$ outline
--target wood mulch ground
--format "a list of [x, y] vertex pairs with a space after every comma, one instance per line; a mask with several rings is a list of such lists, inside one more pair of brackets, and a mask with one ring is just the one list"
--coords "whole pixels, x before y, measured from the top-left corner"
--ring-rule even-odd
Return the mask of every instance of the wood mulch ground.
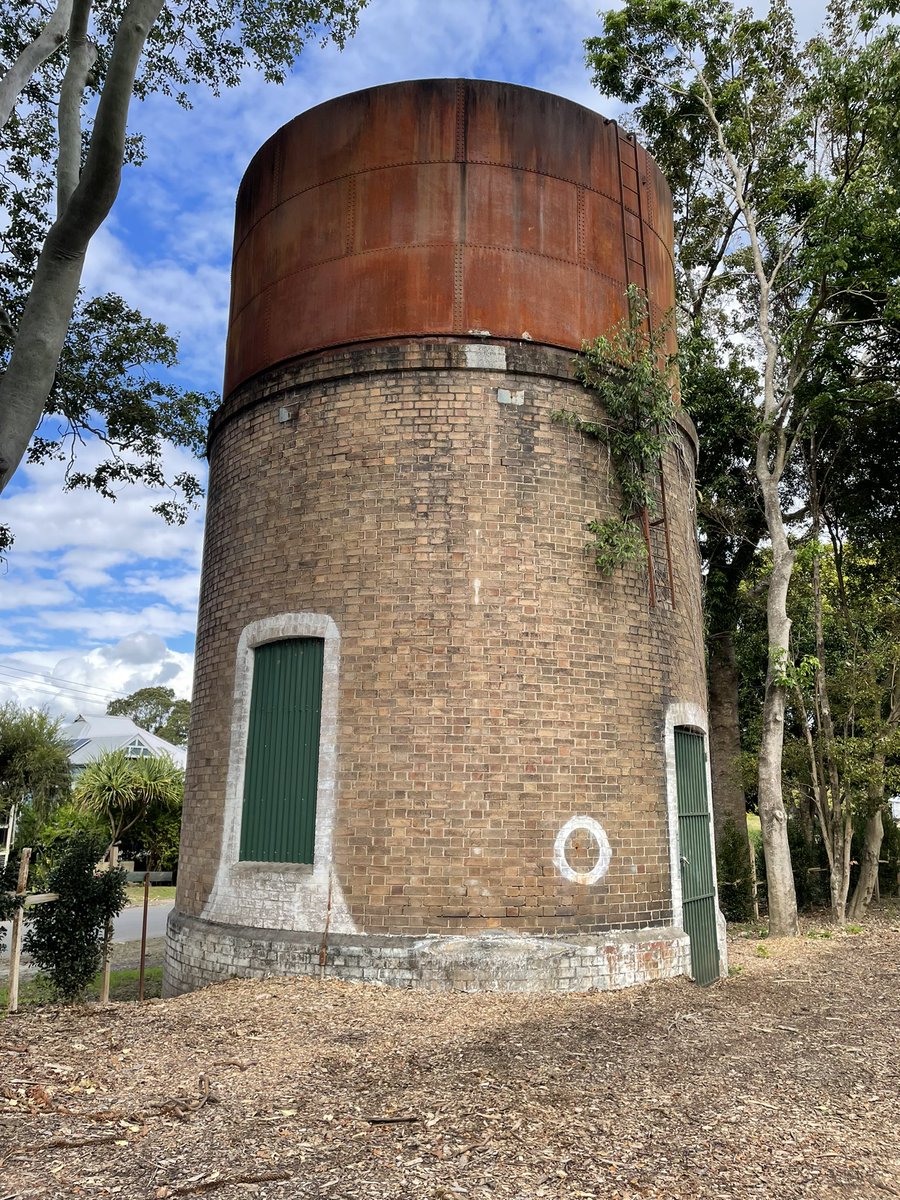
[[430, 994], [311, 980], [232, 981], [180, 999], [102, 1008], [43, 1009], [0, 1022], [0, 1199], [118, 1195], [159, 1200], [183, 1196], [420, 1200], [650, 1197], [661, 1198], [883, 1198], [900, 1196], [900, 916], [895, 909], [873, 917], [862, 934], [780, 941], [732, 938], [732, 978], [704, 990], [681, 980], [613, 994], [554, 996]]

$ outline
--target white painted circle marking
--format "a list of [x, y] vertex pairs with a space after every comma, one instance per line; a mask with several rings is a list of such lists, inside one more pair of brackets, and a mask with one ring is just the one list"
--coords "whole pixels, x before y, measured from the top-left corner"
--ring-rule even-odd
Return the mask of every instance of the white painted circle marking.
[[[608, 838], [603, 828], [597, 820], [589, 816], [578, 815], [571, 818], [564, 824], [557, 834], [554, 846], [554, 861], [561, 874], [569, 881], [585, 885], [593, 884], [607, 873], [611, 862], [612, 852]], [[591, 870], [586, 872], [577, 871], [569, 864], [565, 851], [566, 843], [571, 835], [576, 832], [586, 832], [594, 841], [597, 848], [597, 860]]]

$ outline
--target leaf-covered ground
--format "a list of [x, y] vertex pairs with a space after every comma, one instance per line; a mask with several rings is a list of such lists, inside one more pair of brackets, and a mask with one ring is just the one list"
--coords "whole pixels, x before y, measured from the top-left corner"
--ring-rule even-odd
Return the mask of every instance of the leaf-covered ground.
[[776, 942], [737, 936], [730, 944], [734, 977], [704, 990], [680, 980], [619, 993], [563, 996], [439, 995], [309, 980], [235, 981], [166, 1002], [32, 1012], [0, 1022], [0, 1198], [129, 1196], [159, 1200], [179, 1196], [421, 1200], [643, 1197], [739, 1200], [804, 1197], [889, 1198], [900, 1193], [900, 918], [888, 911], [859, 934]]

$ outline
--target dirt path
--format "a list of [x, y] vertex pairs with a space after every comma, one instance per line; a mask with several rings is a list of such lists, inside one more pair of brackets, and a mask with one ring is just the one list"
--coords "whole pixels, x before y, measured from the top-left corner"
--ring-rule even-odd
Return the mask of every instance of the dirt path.
[[643, 1197], [739, 1200], [805, 1197], [887, 1200], [900, 1194], [900, 917], [886, 915], [860, 935], [766, 944], [761, 958], [752, 939], [731, 944], [736, 976], [703, 991], [682, 980], [621, 993], [546, 997], [437, 995], [307, 980], [234, 981], [168, 1002], [25, 1014], [0, 1025], [0, 1197], [127, 1196], [160, 1200], [180, 1196], [427, 1200]]

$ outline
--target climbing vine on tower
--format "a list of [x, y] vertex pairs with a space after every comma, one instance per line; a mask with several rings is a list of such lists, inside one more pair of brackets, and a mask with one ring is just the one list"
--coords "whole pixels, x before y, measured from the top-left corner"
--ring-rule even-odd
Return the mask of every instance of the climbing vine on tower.
[[658, 515], [657, 485], [661, 461], [675, 434], [672, 380], [675, 361], [666, 349], [668, 322], [655, 331], [649, 328], [647, 299], [640, 289], [630, 284], [627, 290], [628, 316], [607, 335], [585, 343], [575, 363], [575, 374], [597, 403], [598, 418], [588, 421], [569, 409], [553, 412], [553, 419], [583, 434], [597, 439], [608, 447], [612, 475], [620, 493], [620, 516], [609, 520], [591, 519], [585, 526], [594, 539], [586, 545], [602, 574], [608, 574], [632, 561], [640, 561], [648, 552], [642, 521]]

